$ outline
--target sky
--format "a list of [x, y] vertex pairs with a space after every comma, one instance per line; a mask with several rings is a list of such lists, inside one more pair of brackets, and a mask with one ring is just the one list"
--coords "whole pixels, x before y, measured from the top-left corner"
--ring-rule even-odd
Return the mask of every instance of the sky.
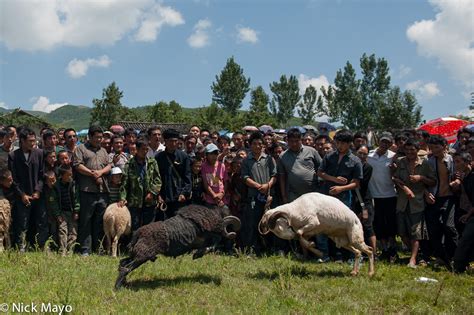
[[[359, 60], [363, 53], [386, 59], [390, 68], [391, 84], [413, 91], [422, 107], [423, 119], [427, 120], [448, 115], [471, 114], [468, 109], [474, 89], [474, 1], [470, 0], [249, 0], [188, 0], [170, 1], [147, 0], [1, 0], [0, 5], [0, 107], [31, 109], [49, 112], [66, 104], [92, 106], [92, 98], [101, 98], [103, 89], [114, 81], [124, 93], [122, 104], [132, 107], [174, 100], [186, 107], [199, 107], [211, 104], [212, 94], [210, 86], [232, 55], [251, 81], [251, 88], [261, 85], [270, 95], [269, 84], [284, 74], [297, 76], [302, 94], [310, 84], [318, 88], [332, 84], [337, 71], [349, 61], [357, 70], [360, 79]], [[243, 102], [243, 108], [249, 108], [248, 95]]]

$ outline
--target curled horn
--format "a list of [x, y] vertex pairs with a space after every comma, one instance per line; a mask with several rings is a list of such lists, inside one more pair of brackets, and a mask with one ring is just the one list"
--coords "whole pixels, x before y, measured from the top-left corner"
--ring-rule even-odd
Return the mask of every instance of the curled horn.
[[[238, 231], [240, 229], [241, 223], [239, 219], [237, 217], [233, 216], [225, 216], [223, 220], [224, 229], [223, 232], [225, 237], [230, 239], [234, 239], [236, 236], [236, 232], [234, 231]], [[228, 230], [228, 226], [232, 226], [232, 230], [230, 233]]]
[[269, 231], [267, 223], [266, 215], [264, 214], [261, 219], [258, 225], [258, 230], [260, 234], [265, 235], [269, 233]]
[[283, 218], [287, 220], [288, 222], [288, 217], [286, 213], [279, 211], [277, 211], [270, 216], [268, 220], [268, 226], [270, 230], [272, 230], [274, 229], [276, 225], [276, 221], [280, 218]]

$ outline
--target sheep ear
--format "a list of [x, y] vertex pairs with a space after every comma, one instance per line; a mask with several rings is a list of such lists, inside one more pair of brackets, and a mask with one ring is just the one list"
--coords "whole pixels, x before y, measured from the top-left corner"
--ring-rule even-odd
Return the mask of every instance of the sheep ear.
[[268, 220], [268, 226], [270, 230], [272, 230], [274, 229], [276, 225], [276, 221], [280, 218], [285, 218], [287, 221], [288, 219], [286, 215], [286, 214], [280, 211], [277, 211], [273, 213]]

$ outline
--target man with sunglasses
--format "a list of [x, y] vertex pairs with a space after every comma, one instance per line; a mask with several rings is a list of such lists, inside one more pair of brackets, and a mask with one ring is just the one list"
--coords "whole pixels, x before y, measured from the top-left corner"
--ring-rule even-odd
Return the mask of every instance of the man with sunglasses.
[[69, 128], [64, 131], [64, 134], [65, 142], [64, 149], [67, 153], [68, 151], [69, 158], [72, 163], [73, 160], [73, 153], [77, 146], [77, 136], [76, 132], [73, 128]]

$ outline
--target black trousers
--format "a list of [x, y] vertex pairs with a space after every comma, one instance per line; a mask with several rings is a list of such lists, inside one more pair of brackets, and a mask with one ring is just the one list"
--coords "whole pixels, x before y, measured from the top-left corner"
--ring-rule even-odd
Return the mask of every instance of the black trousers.
[[258, 255], [263, 249], [263, 240], [258, 231], [258, 225], [263, 215], [264, 211], [265, 203], [259, 201], [254, 198], [250, 198], [245, 201], [245, 205], [242, 210], [241, 231], [241, 237], [242, 247], [247, 248], [252, 248]]
[[474, 258], [474, 217], [471, 217], [469, 221], [466, 224], [461, 238], [458, 243], [458, 245], [453, 258], [454, 262], [454, 268], [456, 272], [464, 272], [469, 263], [470, 260]]
[[101, 242], [104, 238], [103, 225], [103, 216], [108, 203], [108, 195], [104, 193], [81, 192], [80, 193], [80, 207], [78, 231], [78, 240], [81, 246], [81, 253], [90, 253], [91, 251], [98, 252]]
[[156, 205], [151, 205], [153, 206], [143, 206], [142, 208], [134, 207], [129, 207], [130, 215], [131, 213], [132, 227], [132, 231], [136, 231], [140, 226], [146, 225], [154, 221], [155, 217], [155, 209]]
[[46, 208], [44, 207], [44, 203], [41, 199], [32, 201], [30, 206], [25, 206], [21, 200], [15, 200], [14, 207], [12, 213], [13, 244], [20, 249], [25, 250], [27, 246], [27, 242], [34, 246], [37, 243], [40, 248], [43, 248], [48, 238], [48, 220]]
[[423, 251], [425, 255], [438, 257], [447, 260], [451, 260], [453, 257], [457, 246], [458, 238], [458, 234], [455, 225], [455, 200], [451, 197], [437, 197], [435, 204], [427, 206], [425, 213], [425, 217], [428, 230], [429, 240], [428, 245], [422, 246]]

